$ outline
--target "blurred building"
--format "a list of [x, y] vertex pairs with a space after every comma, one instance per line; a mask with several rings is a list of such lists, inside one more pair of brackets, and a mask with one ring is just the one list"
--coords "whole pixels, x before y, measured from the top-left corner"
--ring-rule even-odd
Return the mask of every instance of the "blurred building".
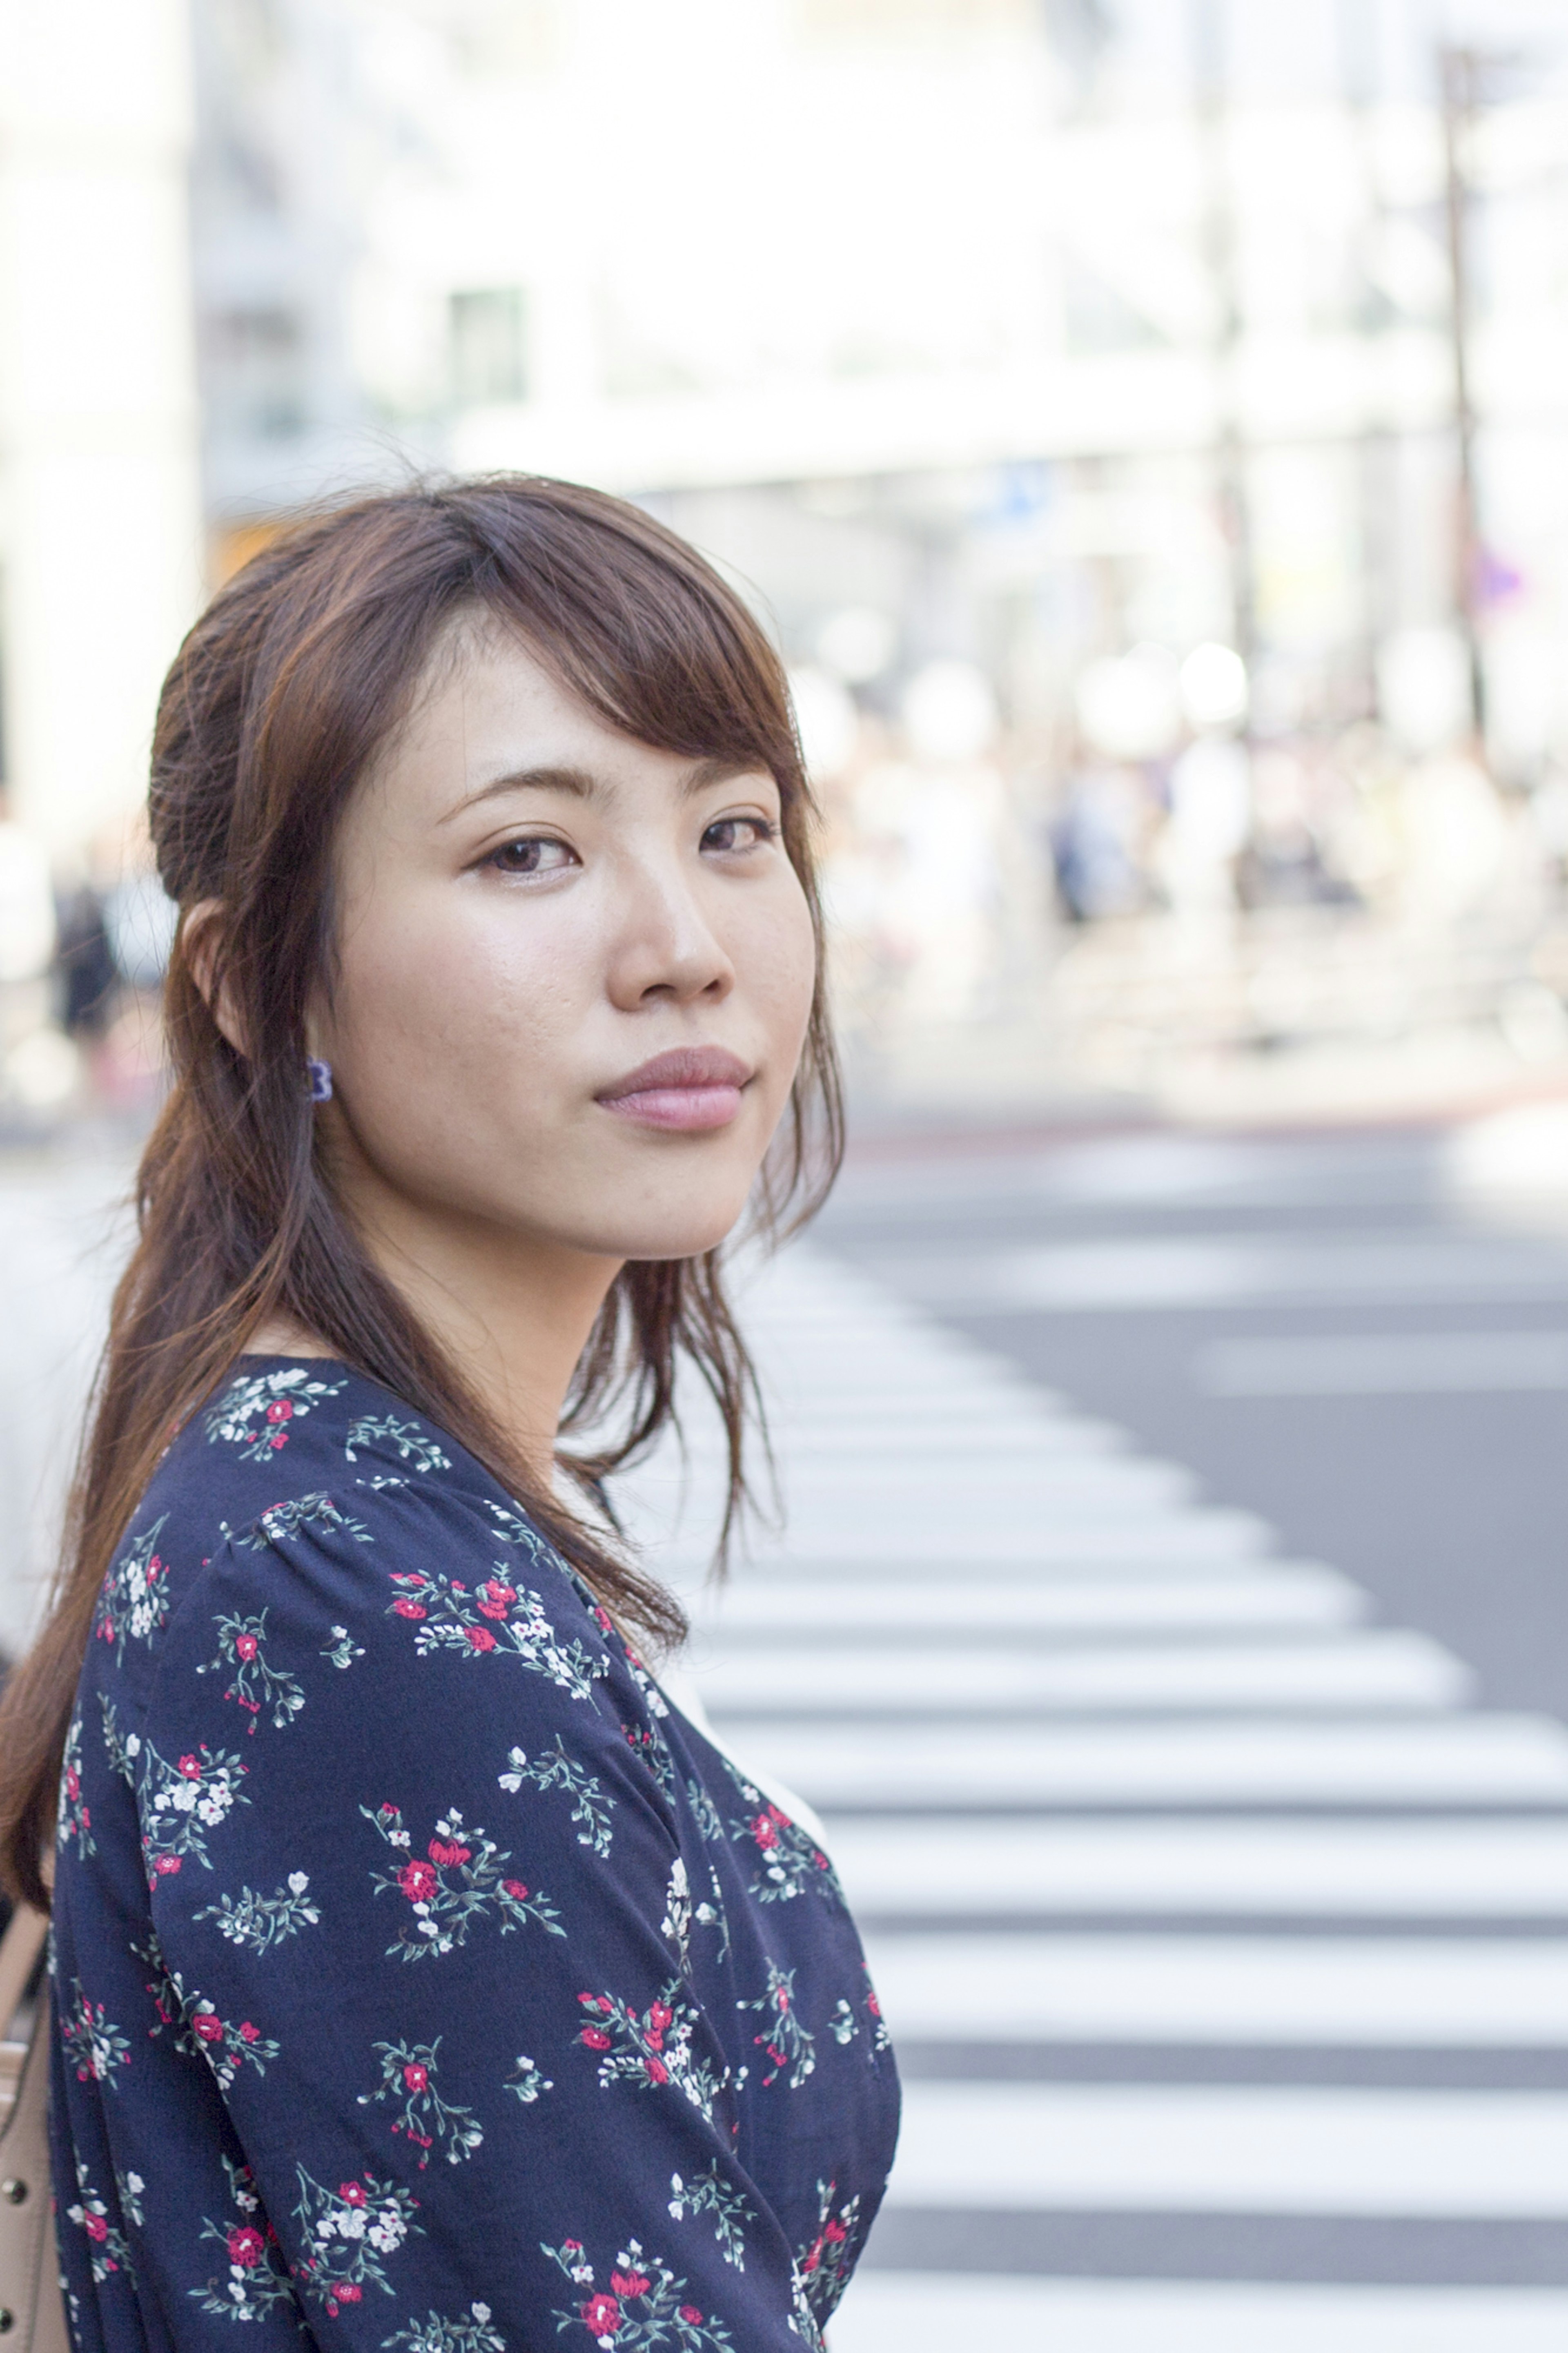
[[78, 852], [105, 830], [117, 831], [142, 795], [156, 686], [199, 598], [202, 563], [187, 206], [192, 100], [183, 0], [61, 0], [47, 7], [0, 0], [0, 635], [4, 700], [4, 783], [13, 816], [54, 856]]
[[[647, 496], [752, 575], [802, 650], [837, 600], [890, 611], [904, 659], [979, 655], [1025, 718], [1047, 714], [1086, 659], [1139, 643], [1247, 642], [1266, 718], [1371, 710], [1387, 640], [1453, 619], [1454, 404], [1443, 132], [1435, 99], [1433, 26], [1406, 8], [1191, 5], [1100, 8], [1094, 0], [672, 0], [658, 10], [616, 0], [198, 0], [197, 267], [210, 512], [231, 542], [317, 491], [424, 464], [538, 467]], [[1469, 142], [1465, 165], [1485, 195], [1472, 372], [1484, 448], [1496, 729], [1508, 757], [1530, 757], [1562, 722], [1549, 675], [1563, 636], [1568, 336], [1557, 323], [1568, 220], [1553, 170], [1563, 108], [1517, 76]]]

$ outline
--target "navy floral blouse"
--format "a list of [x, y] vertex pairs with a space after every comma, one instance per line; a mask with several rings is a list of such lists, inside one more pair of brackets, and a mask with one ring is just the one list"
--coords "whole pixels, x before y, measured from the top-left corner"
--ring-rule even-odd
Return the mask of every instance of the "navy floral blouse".
[[63, 1769], [54, 1929], [54, 2158], [62, 2266], [79, 2353], [223, 2346], [243, 2321], [247, 2348], [310, 2341], [364, 2353], [798, 2352], [817, 2347], [880, 2200], [897, 2135], [898, 2080], [856, 1933], [816, 1841], [674, 1709], [575, 1577], [478, 1463], [383, 1389], [328, 1361], [255, 1356], [171, 1445], [103, 1587]]

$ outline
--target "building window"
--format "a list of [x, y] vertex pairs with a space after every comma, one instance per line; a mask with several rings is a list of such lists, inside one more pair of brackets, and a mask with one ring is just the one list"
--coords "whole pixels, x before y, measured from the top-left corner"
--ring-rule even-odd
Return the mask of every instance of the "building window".
[[459, 406], [513, 402], [526, 398], [525, 310], [522, 291], [515, 287], [457, 291], [449, 297], [449, 338], [453, 397]]

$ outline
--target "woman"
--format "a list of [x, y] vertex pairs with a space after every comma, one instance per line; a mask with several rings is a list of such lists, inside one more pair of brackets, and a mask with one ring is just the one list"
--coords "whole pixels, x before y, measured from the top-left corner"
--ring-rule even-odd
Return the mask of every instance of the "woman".
[[[897, 2082], [856, 1936], [817, 1843], [667, 1701], [635, 1645], [679, 1639], [677, 1606], [598, 1532], [597, 1480], [668, 1419], [677, 1358], [694, 1358], [730, 1429], [733, 1505], [748, 1367], [722, 1296], [716, 1252], [750, 1198], [810, 1198], [811, 1137], [838, 1133], [801, 769], [778, 663], [746, 608], [692, 552], [638, 512], [582, 489], [507, 480], [369, 500], [284, 536], [223, 591], [182, 649], [161, 703], [150, 806], [161, 874], [182, 913], [166, 997], [175, 1086], [142, 1167], [140, 1246], [121, 1289], [78, 1501], [73, 1564], [49, 1625], [4, 1704], [5, 1833], [12, 1884], [35, 1900], [54, 1827], [55, 2158], [62, 2260], [79, 2348], [209, 2347], [242, 2320], [249, 2337], [433, 2353], [534, 2353], [551, 2344], [765, 2353], [816, 2346], [879, 2203], [896, 2135]], [[555, 1439], [620, 1399], [627, 1435], [567, 1462]]]

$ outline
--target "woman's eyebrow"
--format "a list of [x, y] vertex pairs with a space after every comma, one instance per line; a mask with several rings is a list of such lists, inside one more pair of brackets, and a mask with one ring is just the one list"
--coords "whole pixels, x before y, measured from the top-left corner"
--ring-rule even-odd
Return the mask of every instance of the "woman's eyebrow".
[[[587, 770], [568, 766], [547, 765], [508, 771], [483, 784], [453, 806], [438, 822], [445, 824], [488, 800], [526, 789], [562, 792], [581, 799], [592, 799], [603, 793], [602, 782]], [[680, 784], [682, 797], [690, 797], [717, 785], [753, 774], [760, 776], [771, 775], [763, 763], [725, 755], [711, 755], [696, 763]]]
[[480, 786], [449, 808], [438, 822], [447, 823], [489, 799], [528, 789], [552, 791], [585, 799], [594, 797], [601, 788], [598, 781], [589, 771], [567, 766], [548, 765], [506, 772]]

